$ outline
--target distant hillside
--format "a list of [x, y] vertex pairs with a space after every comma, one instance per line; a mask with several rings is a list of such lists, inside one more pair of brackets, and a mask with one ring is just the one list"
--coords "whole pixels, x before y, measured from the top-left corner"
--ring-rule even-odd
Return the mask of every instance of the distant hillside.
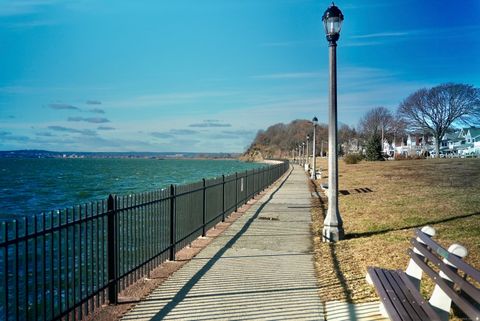
[[[265, 131], [261, 130], [258, 132], [253, 142], [241, 158], [242, 160], [257, 161], [273, 158], [283, 158], [290, 157], [292, 150], [296, 148], [301, 143], [306, 141], [307, 133], [312, 139], [313, 133], [313, 125], [311, 121], [305, 120], [295, 120], [288, 124], [279, 123], [269, 127]], [[322, 138], [326, 142], [328, 128], [326, 124], [319, 124], [317, 127], [317, 143], [316, 145], [319, 151]]]

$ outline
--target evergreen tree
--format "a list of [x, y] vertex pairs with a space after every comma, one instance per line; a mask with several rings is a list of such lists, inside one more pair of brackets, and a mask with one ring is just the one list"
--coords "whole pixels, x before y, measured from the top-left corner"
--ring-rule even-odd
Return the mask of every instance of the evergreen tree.
[[382, 155], [382, 145], [381, 138], [377, 131], [375, 131], [371, 136], [367, 142], [366, 149], [366, 160], [371, 161], [375, 161], [384, 160], [383, 156]]

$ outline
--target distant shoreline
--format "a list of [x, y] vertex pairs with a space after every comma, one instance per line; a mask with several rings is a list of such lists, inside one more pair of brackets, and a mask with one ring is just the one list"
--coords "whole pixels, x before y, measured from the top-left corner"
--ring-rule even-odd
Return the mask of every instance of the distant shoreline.
[[0, 158], [10, 158], [14, 159], [23, 158], [35, 159], [39, 158], [76, 159], [94, 158], [92, 159], [110, 159], [114, 158], [123, 159], [157, 159], [161, 160], [170, 159], [184, 159], [207, 160], [231, 160], [237, 160], [241, 154], [239, 153], [206, 153], [184, 152], [63, 152], [40, 150], [14, 150], [12, 151], [0, 151]]

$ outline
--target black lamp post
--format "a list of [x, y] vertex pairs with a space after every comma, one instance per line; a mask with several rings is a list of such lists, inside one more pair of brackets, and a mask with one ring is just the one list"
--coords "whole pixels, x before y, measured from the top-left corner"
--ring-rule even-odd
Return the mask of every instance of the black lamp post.
[[312, 158], [313, 156], [312, 164], [311, 179], [316, 180], [316, 128], [318, 121], [317, 117], [315, 117], [312, 119], [313, 127], [313, 134], [312, 153]]
[[306, 163], [305, 148], [305, 142], [302, 142], [301, 147], [302, 145], [301, 149], [302, 147], [302, 153], [303, 157], [302, 159], [303, 165], [304, 167]]
[[306, 137], [306, 154], [305, 161], [306, 159], [305, 166], [305, 171], [308, 171], [309, 167], [309, 140], [310, 138], [308, 134]]
[[328, 242], [334, 242], [343, 239], [344, 235], [343, 224], [338, 208], [338, 163], [337, 140], [337, 95], [336, 48], [340, 33], [341, 27], [344, 17], [339, 8], [332, 2], [331, 6], [326, 10], [322, 18], [326, 33], [326, 37], [329, 43], [330, 69], [329, 100], [329, 122], [328, 165], [328, 210], [324, 222], [322, 237], [323, 241]]
[[299, 165], [302, 165], [302, 148], [301, 144], [298, 145], [299, 155]]

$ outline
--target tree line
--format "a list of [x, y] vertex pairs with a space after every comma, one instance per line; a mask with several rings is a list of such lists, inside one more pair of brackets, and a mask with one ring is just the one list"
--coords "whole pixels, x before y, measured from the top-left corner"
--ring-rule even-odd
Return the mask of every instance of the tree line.
[[[340, 123], [338, 133], [338, 143], [342, 145], [355, 139], [367, 148], [369, 159], [381, 158], [381, 143], [382, 137], [390, 142], [402, 139], [408, 134], [418, 134], [434, 138], [437, 158], [439, 156], [440, 144], [442, 138], [445, 134], [459, 126], [473, 126], [480, 125], [480, 89], [468, 84], [445, 83], [431, 88], [422, 88], [411, 94], [402, 101], [395, 112], [381, 106], [375, 107], [367, 111], [359, 121], [356, 127]], [[295, 120], [288, 124], [279, 123], [259, 131], [246, 153], [260, 152], [264, 158], [278, 158], [291, 156], [292, 151], [305, 141], [307, 135], [312, 136], [313, 128], [312, 122], [307, 120]], [[328, 137], [328, 125], [320, 122], [316, 128], [316, 149], [318, 154], [326, 152]]]

